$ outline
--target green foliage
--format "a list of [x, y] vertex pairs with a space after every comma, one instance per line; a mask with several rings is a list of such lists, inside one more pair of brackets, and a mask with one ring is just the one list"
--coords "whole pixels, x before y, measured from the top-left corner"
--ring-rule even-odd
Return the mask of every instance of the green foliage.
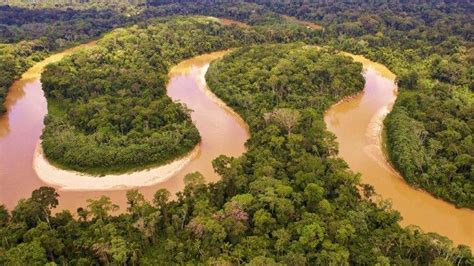
[[198, 5], [194, 0], [183, 0], [177, 1], [171, 0], [147, 0], [148, 6], [144, 11], [142, 16], [147, 17], [165, 16], [171, 14], [176, 14], [187, 15], [191, 14], [196, 15], [203, 15], [228, 18], [235, 19], [235, 20], [245, 22], [251, 25], [272, 25], [272, 27], [285, 21], [282, 17], [268, 10], [264, 7], [249, 1], [238, 0], [228, 1], [219, 1], [209, 0], [199, 1]]
[[[41, 40], [44, 44], [45, 48], [52, 51], [60, 49], [73, 43], [82, 42], [89, 39], [98, 37], [103, 33], [109, 31], [118, 26], [122, 26], [131, 21], [132, 19], [109, 9], [101, 10], [92, 9], [82, 10], [74, 10], [70, 9], [66, 10], [52, 9], [32, 9], [1, 5], [3, 1], [0, 1], [0, 43], [16, 43], [23, 40]], [[9, 3], [13, 5], [16, 3]]]
[[391, 160], [409, 182], [462, 207], [474, 208], [474, 183], [473, 176], [474, 154], [473, 137], [474, 127], [471, 122], [474, 118], [474, 104], [469, 98], [469, 92], [456, 92], [451, 88], [445, 85], [437, 85], [430, 90], [415, 94], [402, 91], [395, 105], [393, 112], [389, 114], [385, 122], [387, 133], [387, 142]]
[[[76, 55], [46, 69], [42, 79], [46, 95], [65, 105], [67, 111], [64, 117], [50, 115], [46, 120], [46, 129], [42, 137], [45, 153], [51, 160], [74, 169], [92, 172], [122, 171], [139, 166], [166, 162], [183, 155], [194, 147], [200, 139], [199, 134], [190, 119], [186, 109], [182, 106], [171, 101], [166, 95], [165, 88], [169, 66], [178, 60], [190, 55], [194, 43], [189, 43], [180, 49], [172, 50], [175, 41], [194, 38], [183, 35], [183, 29], [192, 26], [196, 28], [195, 36], [206, 35], [200, 27], [204, 27], [204, 23], [193, 25], [192, 21], [175, 23], [145, 28], [131, 28], [127, 30], [119, 30], [110, 34], [101, 41], [99, 47]], [[166, 34], [173, 31], [173, 37]], [[179, 28], [174, 31], [169, 29], [174, 27]]]
[[314, 106], [314, 111], [321, 113], [337, 100], [360, 91], [363, 87], [364, 81], [361, 75], [363, 65], [356, 63], [351, 63], [352, 59], [332, 53], [318, 51], [314, 48], [305, 47], [302, 43], [284, 46], [271, 46], [242, 48], [228, 55], [222, 60], [212, 64], [206, 77], [209, 85], [219, 97], [230, 103], [230, 106], [242, 115], [252, 127], [260, 126], [263, 122], [269, 124], [275, 124], [290, 135], [298, 124], [305, 123], [303, 111], [296, 111], [291, 108], [302, 109], [308, 106]]
[[6, 111], [4, 104], [6, 95], [14, 80], [19, 78], [24, 71], [44, 58], [51, 52], [61, 50], [78, 43], [98, 37], [103, 33], [110, 30], [115, 27], [127, 23], [128, 19], [109, 10], [99, 11], [94, 10], [82, 11], [74, 11], [70, 10], [64, 11], [50, 9], [36, 10], [6, 6], [0, 6], [0, 116]]
[[45, 254], [45, 250], [40, 245], [39, 241], [34, 241], [29, 243], [23, 243], [11, 249], [6, 252], [4, 260], [7, 265], [20, 265], [24, 264], [35, 265], [44, 265], [47, 261]]
[[[316, 85], [309, 87], [292, 87], [294, 91], [309, 96], [294, 99], [290, 90], [280, 98], [264, 79], [260, 84], [269, 90], [270, 100], [259, 95], [263, 90], [247, 91], [248, 97], [254, 102], [247, 113], [238, 108], [240, 102], [232, 99], [241, 95], [231, 90], [220, 90], [227, 95], [227, 104], [233, 103], [252, 127], [252, 134], [246, 154], [239, 158], [219, 157], [213, 164], [216, 171], [222, 175], [222, 180], [214, 184], [204, 184], [202, 174], [194, 173], [187, 176], [185, 189], [177, 194], [177, 200], [169, 201], [169, 192], [161, 190], [156, 193], [152, 205], [136, 189], [127, 193], [128, 211], [115, 217], [112, 213], [117, 207], [106, 197], [89, 201], [88, 207], [78, 209], [79, 219], [75, 219], [67, 211], [52, 216], [50, 211], [40, 212], [55, 206], [57, 195], [52, 189], [43, 188], [32, 193], [32, 198], [23, 201], [12, 211], [12, 219], [4, 218], [5, 226], [0, 227], [1, 249], [3, 261], [29, 261], [18, 251], [31, 250], [28, 254], [41, 263], [47, 262], [78, 264], [133, 264], [139, 262], [143, 264], [215, 263], [228, 264], [246, 263], [258, 265], [279, 264], [305, 265], [310, 264], [329, 265], [407, 263], [424, 264], [445, 262], [467, 265], [473, 261], [470, 250], [464, 246], [454, 248], [448, 239], [432, 234], [424, 234], [417, 228], [403, 229], [397, 224], [401, 217], [383, 202], [372, 202], [358, 194], [358, 178], [347, 171], [346, 165], [340, 160], [332, 157], [334, 141], [330, 134], [325, 131], [321, 116], [324, 110], [321, 106], [308, 104], [312, 97], [319, 96], [333, 102], [362, 88], [361, 66], [350, 59], [330, 52], [307, 49], [300, 45], [267, 45], [238, 49], [210, 67], [208, 78], [215, 80], [211, 89], [217, 92], [218, 87], [237, 82], [252, 75], [253, 67], [241, 68], [241, 75], [226, 76], [226, 70], [241, 66], [253, 56], [256, 68], [260, 68], [259, 61], [270, 62], [273, 54], [264, 52], [270, 49], [292, 58], [297, 62], [310, 57], [308, 64], [291, 64], [289, 70], [298, 73], [321, 64], [328, 68], [335, 81], [339, 80], [338, 70], [346, 71], [343, 79], [359, 88], [343, 87], [323, 90]], [[280, 120], [265, 120], [266, 111], [258, 111], [264, 103], [272, 110], [285, 110], [284, 113], [297, 114], [296, 124], [290, 135], [286, 127], [281, 127]], [[321, 76], [304, 75], [301, 81], [303, 85], [307, 79]], [[338, 68], [330, 68], [338, 61]], [[269, 62], [267, 72], [273, 67]]]
[[[397, 224], [398, 218], [382, 205], [361, 200], [356, 193], [336, 192], [343, 190], [344, 184], [320, 202], [332, 202], [337, 208], [327, 212], [309, 209], [311, 203], [302, 202], [302, 194], [308, 195], [308, 189], [301, 191], [290, 182], [272, 178], [255, 179], [248, 184], [253, 189], [243, 188], [251, 193], [226, 196], [224, 205], [212, 199], [221, 195], [219, 187], [224, 188], [236, 177], [229, 177], [215, 184], [205, 185], [198, 181], [189, 183], [183, 194], [179, 192], [177, 201], [168, 202], [166, 190], [159, 191], [155, 197], [155, 205], [150, 204], [137, 190], [127, 191], [128, 207], [126, 212], [118, 216], [111, 215], [110, 211], [116, 208], [107, 197], [89, 201], [87, 209], [77, 211], [91, 213], [92, 217], [76, 220], [67, 210], [53, 215], [49, 212], [45, 213], [44, 220], [34, 224], [27, 223], [27, 217], [35, 215], [36, 202], [57, 202], [57, 193], [51, 188], [42, 188], [33, 192], [32, 197], [23, 201], [24, 206], [18, 205], [13, 212], [13, 218], [0, 227], [0, 236], [2, 240], [0, 247], [0, 263], [8, 265], [30, 264], [35, 265], [52, 264], [116, 264], [205, 263], [219, 262], [224, 264], [245, 263], [258, 265], [281, 264], [301, 265], [312, 264], [369, 264], [386, 265], [390, 262], [397, 264], [405, 262], [440, 265], [449, 264], [469, 265], [472, 261], [470, 250], [464, 246], [452, 249], [450, 240], [433, 234], [423, 234], [417, 228], [401, 229]], [[314, 181], [326, 186], [334, 175], [330, 177], [313, 177]], [[288, 204], [297, 208], [291, 214], [287, 212]], [[332, 170], [343, 174], [344, 168], [336, 169], [334, 164]], [[15, 215], [26, 210], [32, 210], [21, 217]], [[198, 174], [187, 179], [199, 180]], [[203, 202], [207, 202], [205, 209], [200, 209]], [[278, 215], [283, 211], [285, 219]], [[311, 189], [320, 190], [313, 184]], [[254, 153], [251, 149], [248, 155]], [[245, 177], [251, 179], [251, 175]]]
[[88, 208], [95, 219], [104, 219], [109, 216], [110, 212], [115, 211], [118, 209], [118, 205], [113, 204], [109, 198], [105, 196], [101, 196], [99, 200], [88, 199]]
[[0, 0], [0, 4], [7, 4], [11, 6], [15, 6], [27, 8], [32, 9], [39, 9], [52, 10], [57, 11], [57, 9], [67, 11], [70, 15], [70, 13], [74, 14], [73, 10], [87, 10], [91, 9], [93, 10], [97, 9], [100, 10], [104, 9], [108, 10], [110, 9], [114, 10], [119, 11], [127, 15], [137, 14], [136, 13], [141, 10], [141, 6], [147, 2], [146, 0], [123, 0], [115, 1], [111, 2], [107, 0], [94, 0], [80, 1], [58, 0]]

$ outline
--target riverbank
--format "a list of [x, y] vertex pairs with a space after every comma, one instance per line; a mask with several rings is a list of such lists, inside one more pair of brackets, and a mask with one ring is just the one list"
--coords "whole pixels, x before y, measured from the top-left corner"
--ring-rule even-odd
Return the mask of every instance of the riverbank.
[[[205, 176], [207, 182], [216, 182], [221, 178], [213, 169], [212, 160], [221, 155], [232, 157], [237, 157], [246, 151], [245, 143], [249, 137], [247, 126], [242, 123], [242, 119], [210, 98], [203, 86], [204, 75], [210, 62], [222, 56], [223, 52], [218, 52], [201, 55], [181, 62], [173, 68], [167, 88], [167, 94], [174, 101], [178, 101], [184, 104], [191, 110], [191, 118], [201, 134], [201, 140], [197, 154], [180, 170], [167, 178], [145, 180], [146, 186], [139, 185], [138, 190], [148, 198], [152, 198], [156, 191], [163, 188], [168, 190], [173, 195], [184, 188], [184, 178], [188, 173], [199, 172]], [[38, 154], [37, 150], [41, 133], [44, 127], [43, 121], [47, 111], [47, 103], [42, 90], [42, 85], [39, 79], [41, 75], [41, 67], [37, 66], [24, 73], [23, 78], [15, 82], [8, 94], [8, 104], [9, 112], [0, 118], [0, 198], [0, 202], [9, 208], [14, 208], [20, 199], [27, 197], [38, 187], [51, 185], [60, 189], [63, 178], [52, 180], [51, 177], [59, 178], [57, 174], [48, 175], [54, 168], [47, 164], [43, 169], [50, 169], [40, 176], [34, 164], [39, 164], [39, 160], [45, 163], [44, 158], [37, 158]], [[87, 204], [87, 199], [97, 198], [103, 195], [108, 196], [125, 211], [127, 205], [125, 198], [126, 187], [138, 184], [126, 184], [122, 187], [118, 184], [106, 184], [110, 188], [117, 188], [104, 190], [94, 189], [83, 184], [98, 182], [99, 178], [81, 179], [85, 176], [80, 174], [81, 182], [77, 182], [78, 188], [74, 187], [70, 184], [64, 189], [58, 191], [61, 199], [57, 211], [66, 210], [74, 210]], [[62, 55], [53, 55], [47, 62], [60, 60]], [[75, 51], [84, 47], [80, 46], [70, 51]], [[56, 182], [55, 186], [46, 182]]]
[[127, 189], [136, 187], [149, 186], [162, 182], [173, 176], [185, 167], [192, 159], [196, 158], [199, 153], [200, 145], [198, 145], [189, 153], [185, 156], [165, 165], [145, 170], [128, 173], [112, 175], [98, 176], [89, 175], [74, 171], [60, 169], [49, 162], [45, 157], [40, 142], [36, 148], [33, 162], [33, 166], [39, 178], [46, 183], [58, 187], [62, 190], [72, 190], [76, 191], [89, 190], [114, 190]]
[[[388, 77], [393, 77], [391, 81], [375, 70], [379, 65], [372, 64], [366, 74], [366, 82], [370, 85], [364, 93], [348, 98], [330, 109], [339, 108], [344, 117], [336, 117], [339, 126], [347, 126], [339, 129], [338, 135], [346, 133], [357, 138], [339, 138], [341, 155], [348, 163], [353, 171], [362, 173], [362, 181], [374, 186], [376, 192], [386, 199], [391, 199], [394, 209], [398, 210], [404, 218], [402, 225], [418, 224], [425, 232], [436, 232], [452, 239], [456, 243], [463, 243], [473, 247], [473, 225], [469, 222], [474, 220], [472, 212], [461, 209], [456, 209], [451, 205], [435, 199], [422, 191], [412, 188], [398, 175], [382, 167], [385, 161], [380, 160], [373, 165], [374, 159], [369, 157], [364, 149], [367, 139], [367, 126], [374, 115], [381, 106], [395, 100], [396, 92], [393, 81], [394, 77], [387, 69], [380, 69]], [[241, 118], [236, 120], [234, 115], [211, 99], [202, 84], [209, 62], [221, 56], [220, 54], [209, 54], [186, 60], [172, 70], [180, 73], [171, 78], [168, 90], [172, 99], [181, 101], [194, 111], [191, 115], [202, 136], [201, 151], [178, 173], [153, 185], [141, 189], [149, 199], [158, 188], [166, 188], [173, 194], [183, 188], [183, 177], [188, 173], [199, 171], [206, 177], [206, 181], [216, 181], [221, 179], [213, 170], [211, 161], [221, 154], [237, 157], [245, 151], [244, 144], [249, 137], [241, 123]], [[30, 76], [25, 73], [26, 80], [19, 80], [9, 94], [11, 111], [0, 122], [0, 132], [5, 131], [5, 136], [0, 142], [1, 189], [0, 200], [10, 207], [15, 206], [19, 198], [23, 197], [39, 186], [46, 185], [32, 167], [25, 167], [33, 164], [46, 110], [46, 101], [42, 94], [39, 78], [40, 74]], [[87, 199], [105, 195], [109, 196], [121, 206], [126, 206], [124, 191], [115, 185], [116, 189], [104, 191], [83, 190], [75, 193], [73, 187], [60, 191], [61, 199], [60, 209], [73, 210], [84, 205]], [[363, 109], [366, 103], [370, 108], [359, 113], [353, 111], [359, 107]], [[368, 168], [361, 167], [364, 163], [368, 163]], [[377, 103], [373, 109], [369, 103]], [[90, 180], [95, 183], [98, 178]], [[348, 143], [357, 144], [351, 147]]]
[[[208, 98], [218, 106], [229, 114], [233, 116], [235, 120], [239, 123], [241, 127], [245, 129], [248, 136], [250, 136], [250, 129], [248, 125], [241, 116], [216, 95], [212, 91], [208, 86], [206, 82], [206, 74], [209, 68], [209, 62], [220, 59], [228, 53], [232, 51], [232, 49], [201, 55], [195, 57], [190, 60], [186, 60], [171, 68], [169, 74], [170, 78], [177, 75], [186, 75], [191, 73], [189, 72], [195, 71], [195, 76], [197, 84], [198, 89]], [[194, 64], [200, 64], [204, 66], [198, 69], [193, 68]]]

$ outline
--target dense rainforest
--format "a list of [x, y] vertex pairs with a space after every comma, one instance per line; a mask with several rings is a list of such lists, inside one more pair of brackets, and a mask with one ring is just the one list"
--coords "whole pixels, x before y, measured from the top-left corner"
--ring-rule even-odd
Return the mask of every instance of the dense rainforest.
[[[254, 46], [238, 49], [211, 65], [207, 77], [211, 89], [239, 112], [250, 125], [252, 133], [247, 152], [239, 158], [219, 157], [213, 163], [215, 169], [222, 177], [222, 181], [205, 185], [202, 174], [194, 173], [185, 177], [186, 188], [171, 202], [169, 193], [164, 189], [157, 191], [152, 202], [148, 201], [135, 189], [127, 193], [128, 207], [126, 213], [116, 216], [110, 214], [118, 208], [106, 197], [88, 201], [88, 206], [77, 210], [78, 220], [68, 211], [50, 214], [58, 202], [58, 196], [54, 189], [43, 187], [33, 192], [31, 198], [21, 201], [11, 213], [4, 209], [0, 211], [0, 233], [2, 237], [1, 262], [7, 264], [28, 262], [42, 264], [49, 262], [84, 265], [95, 264], [199, 264], [302, 265], [367, 264], [372, 265], [407, 264], [451, 264], [468, 265], [473, 262], [470, 250], [464, 246], [452, 248], [449, 239], [433, 234], [425, 234], [415, 227], [404, 229], [397, 224], [401, 217], [384, 201], [373, 200], [372, 188], [360, 184], [358, 176], [349, 172], [345, 163], [333, 156], [338, 151], [333, 135], [325, 130], [322, 113], [331, 104], [345, 96], [361, 90], [363, 86], [362, 66], [351, 59], [324, 49], [320, 51], [302, 44]], [[133, 33], [129, 32], [128, 40], [133, 40]]]
[[[190, 2], [183, 6], [173, 4], [169, 6], [155, 6], [150, 1], [149, 8], [143, 9], [140, 4], [137, 6], [126, 3], [118, 2], [116, 6], [104, 1], [91, 1], [76, 4], [67, 2], [62, 3], [47, 1], [38, 2], [22, 1], [8, 1], [4, 3], [12, 5], [0, 6], [0, 61], [2, 65], [0, 81], [0, 115], [6, 111], [4, 107], [5, 96], [12, 83], [28, 68], [49, 54], [89, 40], [95, 39], [114, 28], [145, 21], [151, 18], [180, 14], [197, 14], [227, 17], [237, 17], [241, 20], [254, 24], [273, 26], [271, 27], [281, 34], [274, 34], [273, 30], [259, 30], [263, 34], [260, 38], [273, 39], [280, 42], [298, 38], [311, 39], [318, 38], [314, 32], [309, 36], [302, 36], [308, 33], [294, 24], [286, 23], [277, 15], [267, 11], [262, 8], [256, 13], [257, 4], [224, 3], [217, 5], [212, 2], [200, 5]], [[131, 12], [121, 7], [131, 7], [140, 11]], [[23, 7], [43, 7], [40, 9], [29, 9]], [[229, 9], [233, 10], [233, 14], [227, 14]], [[251, 16], [253, 20], [249, 21]]]
[[[45, 121], [42, 143], [45, 154], [52, 161], [73, 169], [89, 172], [112, 172], [149, 164], [162, 163], [183, 155], [192, 149], [200, 140], [198, 131], [192, 123], [185, 107], [173, 102], [166, 94], [169, 66], [184, 58], [199, 52], [203, 53], [220, 45], [220, 38], [206, 39], [211, 35], [204, 30], [210, 30], [205, 21], [193, 23], [184, 19], [170, 23], [151, 26], [144, 29], [132, 28], [125, 30], [117, 30], [103, 38], [97, 47], [70, 57], [57, 64], [48, 66], [42, 77], [43, 87], [49, 101], [49, 114]], [[201, 45], [203, 51], [193, 51], [203, 41], [208, 42], [208, 47]], [[186, 43], [177, 49], [175, 43]], [[194, 34], [185, 34], [187, 29]]]
[[143, 9], [147, 4], [147, 0], [122, 0], [118, 1], [102, 0], [81, 0], [77, 1], [65, 0], [38, 0], [40, 1], [32, 0], [0, 0], [0, 5], [8, 5], [31, 9], [58, 9], [63, 10], [70, 9], [79, 10], [102, 9], [107, 9], [121, 12], [129, 16], [135, 15]]
[[386, 121], [386, 139], [388, 155], [392, 163], [410, 183], [461, 207], [474, 208], [474, 153], [472, 136], [474, 131], [474, 118], [473, 21], [471, 15], [474, 11], [472, 3], [464, 1], [445, 1], [405, 2], [391, 1], [376, 3], [369, 1], [290, 1], [268, 0], [244, 1], [200, 1], [200, 5], [188, 0], [175, 1], [163, 0], [155, 0], [147, 3], [154, 8], [147, 9], [143, 14], [162, 15], [170, 13], [189, 14], [205, 14], [228, 17], [247, 22], [252, 25], [284, 25], [288, 23], [279, 13], [296, 17], [302, 20], [316, 22], [324, 26], [324, 34], [312, 40], [314, 42], [328, 44], [338, 49], [358, 53], [386, 65], [397, 74], [400, 96], [394, 107], [394, 111]]
[[[348, 172], [346, 163], [332, 156], [338, 151], [333, 136], [326, 131], [321, 113], [334, 101], [361, 89], [360, 66], [328, 49], [319, 52], [299, 44], [278, 46], [255, 46], [239, 49], [211, 66], [207, 77], [212, 89], [248, 122], [252, 130], [247, 153], [238, 158], [218, 157], [213, 164], [223, 180], [205, 185], [199, 172], [186, 177], [186, 188], [171, 202], [168, 191], [158, 190], [151, 202], [134, 190], [127, 193], [128, 207], [126, 214], [112, 215], [117, 206], [105, 197], [93, 200], [74, 214], [67, 211], [51, 214], [60, 199], [52, 188], [40, 188], [10, 212], [0, 206], [0, 264], [44, 264], [48, 262], [76, 264], [203, 264], [304, 265], [311, 264], [428, 265], [470, 265], [474, 263], [471, 252], [466, 246], [452, 247], [450, 240], [435, 234], [425, 234], [415, 227], [402, 228], [397, 224], [401, 218], [386, 201], [374, 201], [372, 187], [358, 183], [358, 176]], [[391, 160], [408, 181], [460, 206], [473, 207], [472, 137], [473, 89], [472, 3], [468, 1], [279, 1], [275, 0], [225, 1], [156, 0], [149, 3], [130, 21], [140, 26], [115, 31], [103, 40], [94, 51], [100, 56], [100, 50], [108, 49], [120, 59], [134, 60], [119, 51], [141, 46], [136, 41], [171, 25], [143, 22], [152, 17], [179, 14], [212, 15], [238, 19], [253, 25], [253, 30], [219, 26], [215, 23], [188, 22], [213, 36], [232, 32], [233, 41], [182, 56], [193, 40], [183, 39], [164, 50], [179, 56], [163, 61], [171, 64], [183, 58], [214, 49], [270, 42], [303, 41], [361, 54], [387, 65], [398, 75], [399, 98], [386, 122], [388, 151]], [[106, 75], [76, 64], [81, 61], [96, 67], [85, 52], [52, 67], [53, 71], [67, 65], [93, 75]], [[110, 82], [110, 87], [89, 87], [90, 78], [78, 83], [88, 89], [81, 97], [108, 102], [106, 94], [99, 96], [95, 89], [108, 89], [107, 93], [117, 95]], [[278, 14], [285, 14], [321, 24], [325, 30], [314, 32], [294, 25]], [[60, 93], [72, 93], [60, 88], [56, 93], [64, 106], [51, 111], [59, 117], [69, 115], [59, 111], [91, 104], [68, 100]], [[36, 37], [9, 37], [1, 47], [10, 54], [23, 38], [35, 41], [38, 35], [21, 31]], [[133, 51], [139, 58], [157, 45], [152, 43]], [[113, 127], [114, 122], [95, 124], [118, 135], [121, 128]], [[103, 58], [102, 64], [116, 70], [110, 63], [113, 58]], [[130, 87], [124, 87], [127, 99], [133, 92]], [[64, 71], [65, 77], [73, 79], [75, 74]], [[245, 32], [258, 31], [254, 39]], [[84, 132], [89, 127], [76, 120]], [[184, 36], [194, 36], [192, 32], [180, 32]], [[41, 9], [35, 12], [64, 12]], [[219, 70], [236, 76], [220, 75]], [[20, 54], [21, 60], [32, 56]], [[105, 108], [98, 103], [94, 108]], [[295, 76], [290, 73], [308, 73]], [[22, 69], [11, 75], [18, 76]], [[343, 86], [349, 81], [353, 86]]]
[[420, 93], [407, 91], [400, 94], [394, 109], [389, 115], [385, 122], [387, 134], [388, 153], [391, 160], [407, 181], [451, 202], [463, 207], [474, 208], [474, 122], [474, 99], [472, 93], [463, 88], [458, 88], [441, 83], [428, 88], [418, 85], [417, 89], [424, 91]]
[[[389, 158], [394, 165], [410, 183], [461, 207], [474, 208], [474, 151], [472, 142], [474, 113], [473, 30], [473, 19], [474, 5], [468, 1], [409, 1], [401, 3], [397, 1], [384, 1], [376, 3], [372, 1], [285, 1], [281, 0], [223, 1], [216, 6], [216, 0], [201, 1], [200, 6], [189, 0], [174, 1], [166, 0], [154, 0], [149, 3], [156, 8], [146, 12], [157, 14], [168, 11], [197, 14], [203, 13], [230, 17], [247, 22], [252, 25], [267, 24], [278, 24], [285, 19], [278, 14], [284, 14], [296, 17], [302, 20], [315, 22], [324, 26], [324, 38], [320, 38], [314, 42], [327, 44], [342, 50], [362, 54], [371, 59], [387, 65], [399, 78], [400, 97], [394, 107], [394, 112], [386, 121], [386, 140]], [[416, 93], [409, 92], [416, 88]], [[431, 115], [433, 109], [438, 111]]]
[[[258, 126], [262, 124], [262, 119], [270, 120], [274, 111], [287, 113], [292, 116], [309, 106], [320, 115], [330, 106], [339, 100], [347, 96], [353, 95], [362, 90], [364, 86], [364, 80], [362, 76], [362, 63], [352, 63], [352, 59], [331, 53], [318, 51], [318, 48], [299, 44], [292, 44], [242, 48], [228, 55], [223, 60], [212, 63], [207, 73], [206, 79], [211, 90], [242, 116], [252, 128], [256, 127], [255, 132], [259, 131]], [[291, 135], [291, 128], [297, 126], [288, 124], [287, 132]], [[298, 120], [293, 116], [294, 123]]]
[[69, 9], [65, 10], [47, 9], [28, 9], [6, 6], [0, 6], [0, 42], [5, 42], [12, 43], [24, 40], [39, 39], [43, 41], [46, 47], [50, 50], [58, 49], [68, 45], [70, 42], [76, 43], [100, 36], [102, 33], [107, 32], [114, 28], [121, 26], [133, 20], [124, 15], [108, 9], [100, 10], [93, 9], [83, 10], [75, 10]]

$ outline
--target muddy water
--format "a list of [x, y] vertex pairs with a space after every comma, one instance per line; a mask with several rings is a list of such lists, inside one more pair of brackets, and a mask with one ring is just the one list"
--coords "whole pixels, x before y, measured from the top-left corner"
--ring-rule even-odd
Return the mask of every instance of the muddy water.
[[448, 237], [456, 244], [465, 244], [474, 249], [474, 211], [466, 209], [457, 209], [452, 205], [435, 198], [423, 191], [415, 189], [409, 186], [387, 161], [382, 150], [381, 134], [384, 117], [391, 109], [396, 97], [396, 86], [394, 82], [395, 75], [383, 66], [369, 61], [361, 57], [353, 57], [364, 64], [366, 84], [363, 92], [357, 96], [334, 106], [326, 113], [325, 120], [329, 130], [336, 134], [339, 145], [340, 156], [349, 164], [352, 171], [362, 173], [362, 182], [371, 184], [382, 198], [391, 200], [394, 209], [398, 210], [403, 217], [402, 225], [417, 225], [426, 232], [435, 232]]
[[[183, 62], [171, 70], [168, 88], [168, 95], [173, 99], [186, 104], [192, 111], [191, 116], [202, 137], [200, 145], [199, 154], [177, 174], [157, 185], [139, 188], [147, 198], [151, 198], [157, 189], [166, 188], [173, 194], [182, 189], [184, 185], [183, 178], [187, 173], [198, 171], [202, 173], [209, 182], [217, 181], [220, 177], [212, 170], [212, 160], [222, 154], [230, 156], [238, 156], [245, 151], [244, 143], [249, 137], [248, 129], [241, 119], [208, 91], [205, 82], [204, 76], [211, 61], [223, 56], [225, 52], [220, 52], [197, 57]], [[0, 121], [0, 204], [5, 204], [9, 209], [13, 208], [19, 199], [28, 197], [33, 190], [45, 184], [39, 180], [32, 166], [35, 147], [39, 140], [43, 126], [43, 119], [47, 112], [47, 105], [39, 80], [42, 69], [48, 63], [56, 61], [82, 47], [78, 47], [60, 54], [55, 55], [36, 65], [25, 73], [21, 79], [15, 83], [8, 94], [7, 103], [8, 113], [3, 116]], [[59, 191], [60, 197], [60, 204], [59, 209], [67, 209], [74, 211], [81, 206], [85, 206], [87, 199], [107, 195], [120, 206], [121, 210], [125, 210], [125, 191], [69, 191]]]

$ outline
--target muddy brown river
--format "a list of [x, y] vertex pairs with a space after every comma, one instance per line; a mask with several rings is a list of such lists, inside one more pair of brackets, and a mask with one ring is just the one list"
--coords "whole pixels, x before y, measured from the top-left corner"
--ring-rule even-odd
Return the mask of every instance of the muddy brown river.
[[360, 56], [352, 56], [355, 60], [364, 64], [365, 71], [364, 75], [366, 82], [364, 90], [361, 94], [335, 105], [329, 109], [325, 116], [325, 120], [329, 130], [336, 135], [339, 146], [339, 156], [345, 160], [353, 171], [362, 174], [362, 182], [372, 185], [377, 193], [385, 199], [389, 199], [393, 203], [393, 208], [399, 211], [403, 218], [401, 225], [417, 225], [426, 232], [435, 232], [448, 237], [456, 244], [465, 244], [474, 249], [474, 211], [467, 209], [458, 209], [453, 205], [436, 198], [425, 192], [414, 188], [406, 183], [387, 161], [382, 149], [382, 142], [381, 135], [384, 118], [391, 109], [396, 97], [397, 88], [394, 82], [395, 75], [382, 65], [370, 61]]
[[[474, 212], [466, 209], [457, 209], [452, 205], [437, 199], [424, 192], [415, 189], [406, 184], [386, 160], [381, 148], [380, 134], [383, 118], [391, 107], [396, 97], [396, 87], [394, 83], [394, 75], [381, 65], [373, 63], [358, 56], [356, 60], [362, 61], [366, 67], [365, 73], [366, 85], [362, 94], [334, 106], [327, 113], [325, 117], [329, 130], [336, 134], [339, 144], [340, 156], [346, 160], [353, 171], [362, 173], [362, 182], [373, 185], [377, 193], [390, 200], [403, 217], [402, 225], [415, 224], [427, 232], [437, 232], [450, 238], [457, 244], [461, 243], [474, 247]], [[202, 137], [198, 154], [176, 174], [158, 184], [139, 188], [140, 192], [150, 199], [159, 188], [166, 188], [173, 194], [184, 188], [183, 177], [188, 173], [200, 171], [210, 183], [219, 179], [212, 169], [212, 160], [222, 154], [237, 157], [245, 151], [244, 143], [249, 137], [248, 129], [244, 121], [207, 89], [204, 76], [211, 61], [223, 56], [225, 52], [219, 52], [196, 57], [181, 63], [172, 69], [167, 89], [169, 97], [186, 104], [192, 111], [191, 116]], [[45, 184], [38, 177], [33, 167], [35, 149], [44, 126], [43, 119], [47, 112], [47, 103], [41, 88], [40, 75], [45, 65], [59, 60], [64, 56], [94, 44], [92, 43], [74, 48], [52, 56], [39, 63], [25, 73], [12, 87], [8, 94], [6, 104], [8, 112], [0, 118], [0, 203], [12, 209], [21, 198], [29, 197], [31, 191]], [[79, 206], [85, 206], [87, 199], [107, 195], [124, 210], [126, 205], [125, 190], [105, 191], [76, 191], [69, 189], [60, 191], [60, 209], [68, 209], [74, 212]]]

